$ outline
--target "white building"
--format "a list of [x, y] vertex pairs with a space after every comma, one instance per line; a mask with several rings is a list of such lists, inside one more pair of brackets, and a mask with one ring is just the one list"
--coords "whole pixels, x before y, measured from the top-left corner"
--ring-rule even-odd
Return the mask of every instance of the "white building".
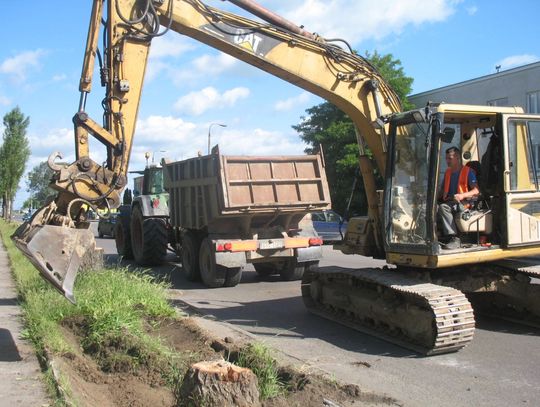
[[458, 83], [409, 96], [409, 100], [418, 107], [424, 107], [428, 101], [437, 102], [483, 105], [500, 106], [522, 106], [527, 113], [540, 113], [540, 61], [530, 64]]

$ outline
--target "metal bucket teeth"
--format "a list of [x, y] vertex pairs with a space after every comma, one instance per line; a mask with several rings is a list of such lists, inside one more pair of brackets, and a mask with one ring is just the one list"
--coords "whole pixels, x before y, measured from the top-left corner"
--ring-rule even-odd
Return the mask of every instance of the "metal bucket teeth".
[[71, 302], [75, 303], [73, 288], [76, 276], [84, 256], [90, 250], [95, 250], [95, 240], [92, 232], [87, 229], [77, 229], [64, 226], [38, 225], [25, 223], [18, 228], [11, 238], [15, 244], [35, 266], [43, 277], [47, 280]]

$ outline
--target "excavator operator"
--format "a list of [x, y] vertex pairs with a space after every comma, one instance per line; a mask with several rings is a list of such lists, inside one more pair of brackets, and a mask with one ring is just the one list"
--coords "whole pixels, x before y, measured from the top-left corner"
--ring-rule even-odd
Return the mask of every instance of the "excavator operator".
[[451, 250], [460, 248], [461, 244], [454, 218], [454, 214], [462, 211], [464, 207], [468, 207], [470, 199], [479, 195], [479, 191], [476, 174], [469, 166], [463, 166], [461, 162], [461, 151], [456, 147], [451, 147], [446, 150], [446, 162], [448, 167], [444, 176], [444, 180], [441, 191], [437, 214], [437, 221], [442, 235], [441, 240], [447, 242], [441, 246], [444, 249]]

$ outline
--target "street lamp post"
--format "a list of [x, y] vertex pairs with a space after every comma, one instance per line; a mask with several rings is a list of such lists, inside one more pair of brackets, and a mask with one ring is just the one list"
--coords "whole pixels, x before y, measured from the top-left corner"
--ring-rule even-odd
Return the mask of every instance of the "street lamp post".
[[227, 125], [226, 124], [216, 123], [212, 123], [209, 125], [208, 134], [208, 154], [210, 154], [211, 138], [211, 130], [212, 126], [216, 125], [222, 127], [227, 127]]

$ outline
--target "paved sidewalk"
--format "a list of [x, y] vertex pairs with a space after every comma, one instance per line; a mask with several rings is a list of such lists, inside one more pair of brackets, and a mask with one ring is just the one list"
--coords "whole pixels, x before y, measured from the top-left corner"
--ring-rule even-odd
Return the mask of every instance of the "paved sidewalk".
[[35, 407], [52, 405], [45, 389], [43, 378], [38, 361], [31, 344], [27, 341], [21, 339], [22, 322], [21, 317], [21, 310], [17, 302], [16, 291], [11, 272], [7, 252], [0, 240], [0, 406], [27, 406]]

